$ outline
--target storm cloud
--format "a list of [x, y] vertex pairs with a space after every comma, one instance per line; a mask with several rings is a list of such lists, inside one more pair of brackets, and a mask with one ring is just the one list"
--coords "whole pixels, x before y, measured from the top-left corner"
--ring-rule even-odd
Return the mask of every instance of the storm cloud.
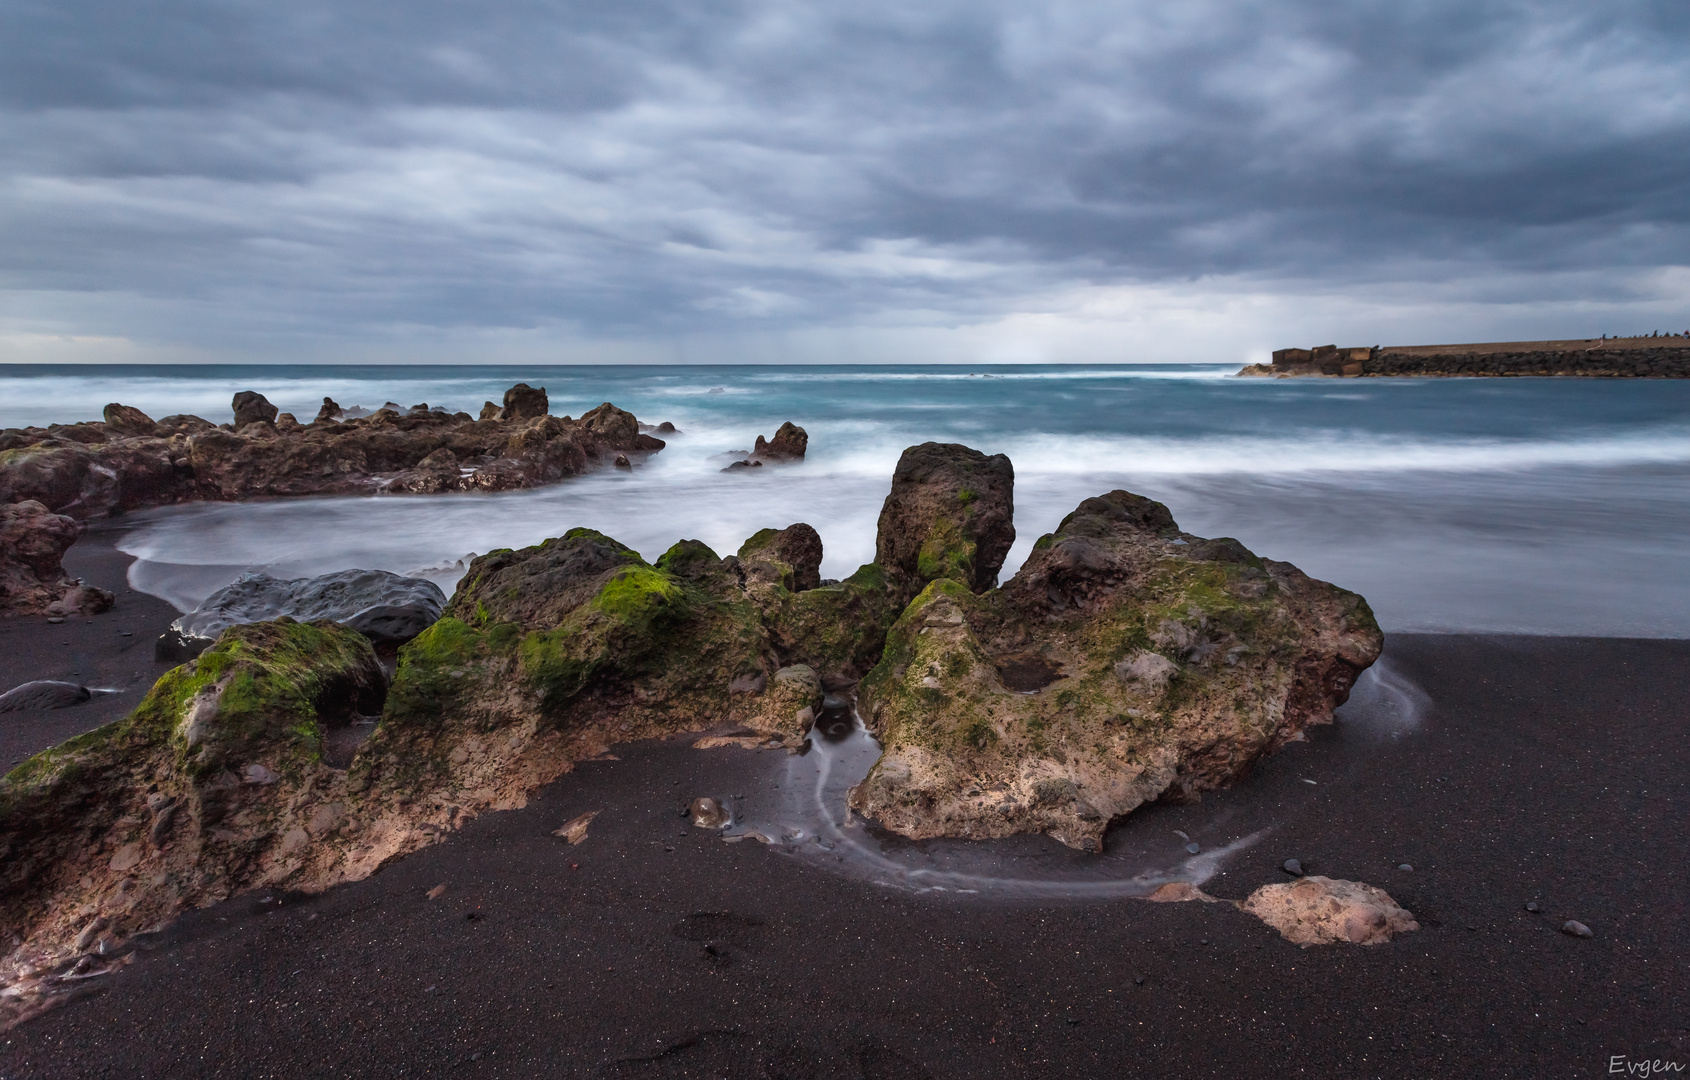
[[[681, 342], [706, 359], [759, 358], [759, 347], [802, 351], [826, 337], [854, 344], [791, 359], [1096, 359], [1099, 340], [1134, 342], [1139, 359], [1177, 358], [1144, 343], [1176, 333], [1208, 360], [1308, 337], [1627, 333], [1690, 322], [1690, 9], [1679, 3], [912, 3], [432, 2], [8, 0], [0, 4], [0, 317], [1, 359], [68, 358], [66, 339], [127, 344], [154, 358], [373, 358], [448, 345], [455, 359], [504, 348], [498, 358], [673, 359]], [[994, 357], [989, 342], [1018, 336], [1046, 347]]]

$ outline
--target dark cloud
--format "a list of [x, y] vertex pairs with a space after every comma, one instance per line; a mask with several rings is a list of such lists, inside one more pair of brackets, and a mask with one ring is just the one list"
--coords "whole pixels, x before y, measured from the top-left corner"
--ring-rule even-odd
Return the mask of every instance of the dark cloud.
[[245, 333], [357, 338], [419, 328], [547, 329], [566, 335], [633, 337], [824, 325], [944, 325], [989, 320], [1066, 289], [1220, 280], [1317, 292], [1364, 280], [1404, 288], [1460, 276], [1497, 279], [1496, 304], [1564, 293], [1573, 273], [1594, 299], [1633, 296], [1638, 275], [1684, 265], [1690, 199], [1690, 10], [1680, 3], [1528, 3], [851, 4], [568, 2], [447, 3], [16, 0], [0, 9], [0, 279], [14, 330], [138, 335], [193, 344]]

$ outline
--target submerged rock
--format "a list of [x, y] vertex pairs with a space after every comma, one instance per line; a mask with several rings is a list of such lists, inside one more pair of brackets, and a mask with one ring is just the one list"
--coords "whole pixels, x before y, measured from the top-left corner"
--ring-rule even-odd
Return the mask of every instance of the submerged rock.
[[409, 413], [396, 405], [365, 416], [357, 407], [342, 410], [329, 399], [309, 426], [283, 421], [273, 406], [251, 391], [237, 396], [237, 423], [223, 429], [194, 416], [167, 416], [147, 431], [140, 412], [113, 405], [114, 422], [9, 431], [0, 444], [0, 503], [36, 500], [53, 511], [84, 519], [145, 506], [204, 499], [229, 501], [276, 495], [415, 493], [510, 490], [554, 482], [609, 462], [617, 454], [649, 454], [664, 448], [662, 440], [640, 433], [637, 419], [607, 402], [577, 420], [546, 414], [543, 390], [517, 385], [498, 421], [436, 411]]
[[808, 436], [806, 430], [788, 421], [780, 426], [771, 440], [765, 440], [763, 436], [757, 436], [752, 454], [752, 458], [772, 462], [803, 461], [807, 451]]
[[345, 625], [380, 646], [397, 646], [414, 638], [440, 617], [447, 598], [431, 581], [375, 570], [347, 570], [311, 578], [281, 580], [262, 573], [246, 573], [205, 599], [195, 610], [175, 620], [154, 649], [160, 661], [181, 662], [199, 654], [230, 626], [269, 621], [286, 615], [302, 622], [326, 620]]
[[38, 680], [24, 683], [0, 695], [0, 713], [71, 707], [89, 701], [93, 695], [87, 687], [73, 683], [51, 680]]
[[1382, 636], [1363, 598], [1305, 575], [1288, 564], [1256, 559], [1235, 542], [1203, 542], [1180, 532], [1164, 505], [1121, 490], [1084, 501], [1053, 534], [1041, 537], [1020, 573], [1002, 588], [976, 596], [984, 544], [942, 514], [962, 482], [938, 467], [927, 471], [944, 494], [922, 491], [912, 474], [897, 511], [883, 514], [882, 545], [907, 573], [912, 549], [930, 569], [913, 576], [930, 579], [888, 633], [884, 655], [861, 686], [861, 709], [883, 745], [884, 756], [850, 798], [853, 809], [904, 835], [992, 837], [1039, 830], [1082, 850], [1098, 850], [1108, 822], [1151, 800], [1192, 800], [1203, 790], [1223, 786], [1309, 725], [1326, 722], [1382, 648]]
[[61, 563], [64, 554], [81, 534], [83, 526], [73, 518], [53, 513], [37, 500], [0, 504], [0, 616], [42, 614], [57, 617], [73, 614], [94, 615], [109, 609], [115, 600], [112, 593], [83, 584], [67, 575]]
[[1308, 875], [1293, 883], [1269, 885], [1257, 889], [1239, 907], [1279, 931], [1284, 939], [1304, 946], [1320, 944], [1351, 944], [1370, 945], [1388, 942], [1396, 934], [1420, 929], [1412, 914], [1398, 905], [1386, 892], [1368, 884]]

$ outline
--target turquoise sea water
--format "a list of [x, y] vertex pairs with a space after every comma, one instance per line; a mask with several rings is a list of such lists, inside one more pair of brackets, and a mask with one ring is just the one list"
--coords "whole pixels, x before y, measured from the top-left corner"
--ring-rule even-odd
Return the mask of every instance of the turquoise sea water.
[[[1192, 533], [1235, 536], [1259, 552], [1366, 594], [1388, 629], [1690, 637], [1690, 382], [1617, 380], [1264, 380], [1231, 378], [1232, 367], [413, 367], [38, 367], [0, 366], [0, 427], [96, 418], [106, 401], [123, 401], [156, 416], [189, 411], [223, 423], [234, 391], [253, 388], [308, 421], [326, 393], [344, 406], [425, 403], [473, 412], [517, 380], [547, 387], [554, 412], [575, 415], [608, 400], [650, 422], [672, 421], [685, 433], [633, 474], [603, 472], [537, 491], [499, 495], [314, 499], [159, 508], [118, 519], [124, 549], [139, 555], [132, 581], [186, 608], [245, 568], [297, 575], [365, 565], [428, 574], [450, 589], [468, 553], [535, 542], [580, 524], [602, 529], [653, 558], [679, 537], [698, 537], [725, 554], [757, 528], [807, 521], [823, 533], [826, 576], [842, 576], [872, 556], [875, 520], [899, 451], [916, 441], [954, 441], [1009, 455], [1016, 466], [1017, 543], [1004, 570], [1012, 574], [1034, 541], [1085, 496], [1122, 487], [1164, 500]], [[800, 466], [724, 475], [725, 456], [790, 419], [810, 431], [810, 458]]]

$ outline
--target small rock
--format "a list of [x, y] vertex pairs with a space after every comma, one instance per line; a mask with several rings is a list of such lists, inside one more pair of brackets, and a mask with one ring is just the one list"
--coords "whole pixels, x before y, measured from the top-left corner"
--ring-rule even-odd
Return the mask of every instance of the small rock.
[[587, 838], [588, 827], [592, 821], [601, 811], [596, 810], [576, 816], [551, 834], [564, 838], [572, 846], [580, 844]]
[[75, 949], [79, 952], [86, 950], [98, 940], [100, 933], [110, 925], [109, 919], [104, 916], [96, 916], [79, 934], [73, 944]]
[[688, 812], [694, 825], [701, 828], [718, 829], [725, 827], [731, 821], [731, 816], [723, 806], [711, 797], [700, 797], [692, 801]]
[[62, 617], [58, 616], [48, 617], [48, 623], [53, 624], [61, 624], [66, 620]]
[[1402, 872], [1413, 872], [1413, 866], [1409, 863], [1398, 864], [1397, 869]]
[[1300, 877], [1304, 876], [1304, 871], [1302, 865], [1298, 859], [1293, 858], [1285, 860], [1282, 865], [1282, 869], [1293, 876]]
[[426, 899], [431, 900], [437, 899], [445, 893], [448, 888], [443, 882], [431, 888], [425, 894]]
[[1586, 925], [1576, 920], [1568, 920], [1561, 926], [1561, 931], [1567, 935], [1582, 938], [1594, 938], [1594, 932]]
[[1536, 914], [1541, 911], [1540, 905], [1535, 902], [1528, 902], [1523, 906], [1525, 911]]
[[1419, 929], [1418, 922], [1383, 891], [1362, 883], [1309, 875], [1289, 884], [1266, 885], [1256, 890], [1240, 906], [1241, 910], [1254, 915], [1279, 931], [1286, 940], [1303, 945], [1342, 943], [1370, 945], [1389, 941], [1395, 934]]
[[615, 457], [613, 463], [614, 467], [621, 469], [627, 469], [631, 470], [632, 466], [626, 454], [618, 453]]
[[69, 707], [89, 701], [93, 694], [85, 687], [74, 683], [51, 680], [38, 680], [19, 685], [0, 696], [0, 713], [41, 709], [55, 709]]
[[1200, 845], [1195, 842], [1186, 845], [1185, 849], [1188, 853], [1195, 854], [1199, 853], [1201, 849]]
[[246, 783], [260, 785], [267, 785], [275, 783], [279, 778], [279, 774], [262, 764], [254, 763], [247, 766], [244, 772], [243, 777]]

